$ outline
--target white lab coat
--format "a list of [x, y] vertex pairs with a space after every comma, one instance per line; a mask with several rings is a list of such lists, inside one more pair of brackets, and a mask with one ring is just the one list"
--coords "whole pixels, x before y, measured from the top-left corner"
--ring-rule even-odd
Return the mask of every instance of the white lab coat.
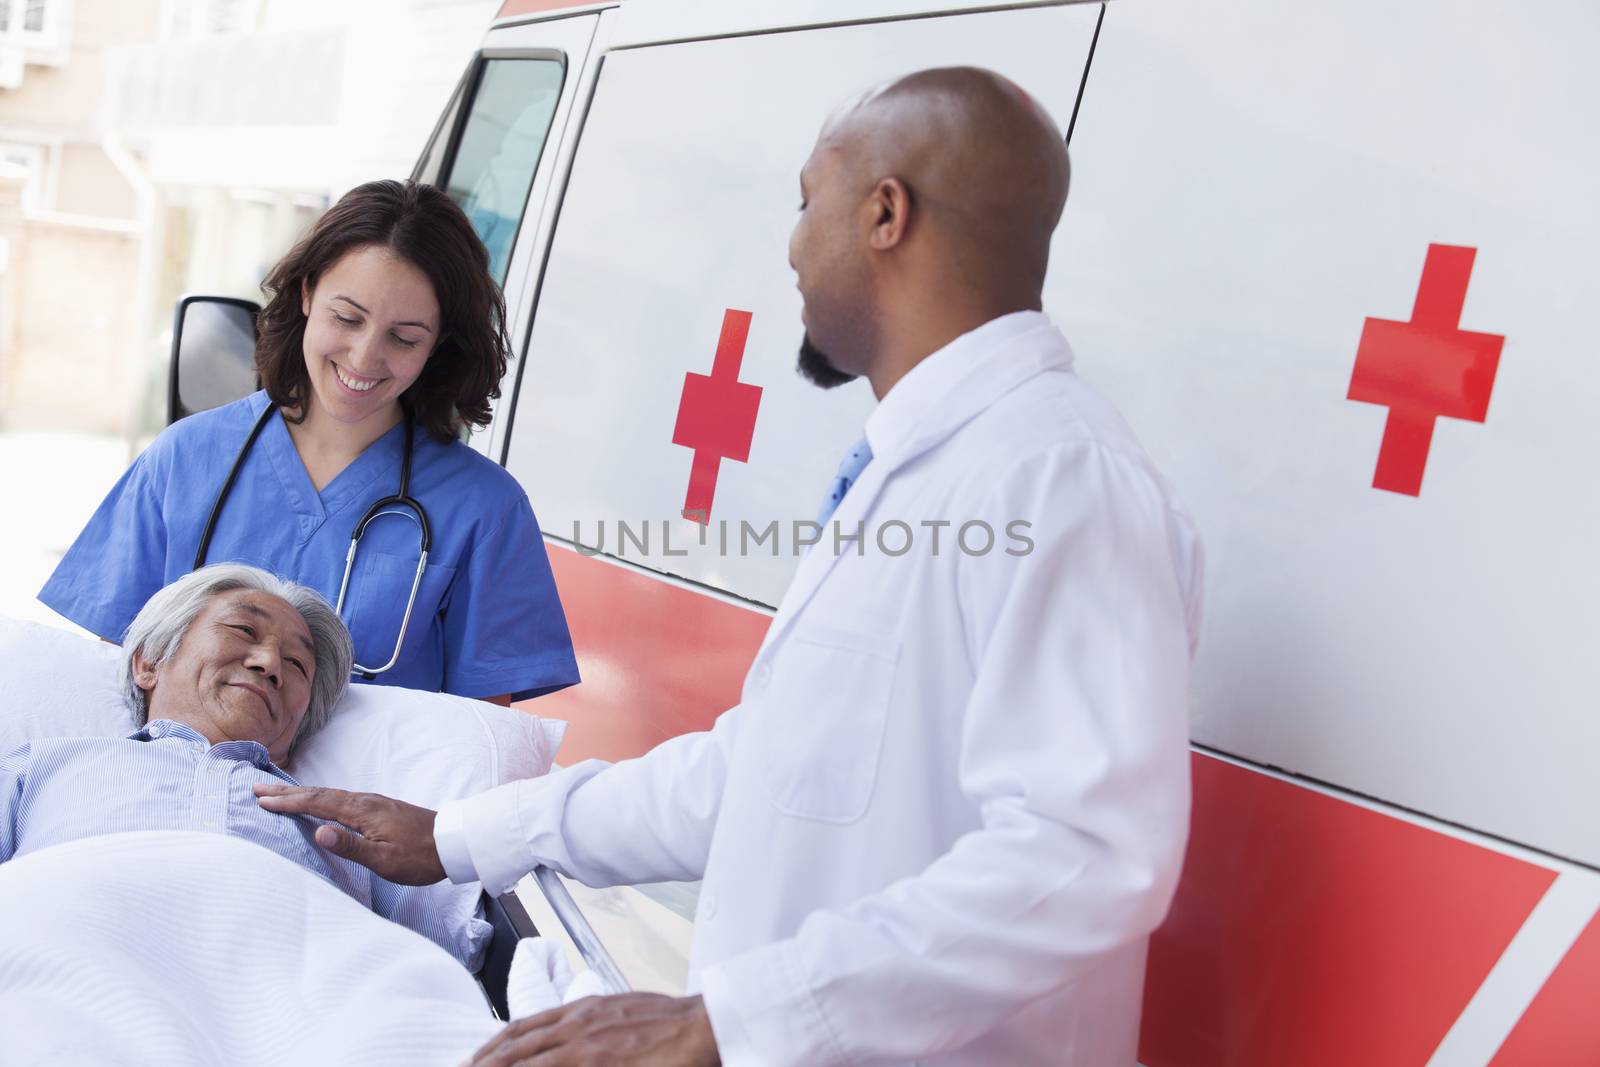
[[[1179, 873], [1188, 819], [1187, 672], [1199, 622], [1200, 548], [1192, 526], [1117, 414], [1076, 376], [1065, 340], [1041, 313], [1019, 313], [990, 322], [935, 353], [898, 382], [867, 421], [874, 457], [834, 516], [846, 535], [867, 524], [862, 549], [827, 538], [805, 557], [746, 678], [741, 701], [705, 733], [682, 736], [623, 764], [592, 761], [451, 805], [439, 814], [439, 849], [452, 876], [503, 889], [540, 861], [591, 886], [703, 878], [691, 963], [691, 986], [701, 989], [725, 1065], [912, 1063], [973, 1065], [1134, 1063], [1147, 936], [1165, 914]], [[968, 520], [985, 520], [996, 533], [988, 554], [962, 552], [954, 538]], [[912, 551], [896, 526], [877, 544], [878, 525], [898, 518], [913, 529]], [[934, 552], [926, 521], [949, 520]], [[1032, 551], [1006, 531], [1018, 519]], [[967, 546], [982, 548], [982, 528], [969, 528]]]

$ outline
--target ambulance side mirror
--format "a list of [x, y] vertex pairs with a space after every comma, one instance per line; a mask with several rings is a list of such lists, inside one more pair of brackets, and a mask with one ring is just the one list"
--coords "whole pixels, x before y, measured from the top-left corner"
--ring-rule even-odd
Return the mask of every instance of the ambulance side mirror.
[[247, 395], [260, 387], [254, 365], [256, 318], [262, 308], [251, 300], [217, 296], [191, 295], [182, 297], [176, 304], [170, 361], [167, 417], [168, 425], [188, 415], [227, 404]]

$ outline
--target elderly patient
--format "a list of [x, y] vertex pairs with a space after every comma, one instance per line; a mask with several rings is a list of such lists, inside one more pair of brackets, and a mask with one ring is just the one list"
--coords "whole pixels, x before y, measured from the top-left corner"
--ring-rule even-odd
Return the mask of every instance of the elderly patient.
[[156, 593], [134, 619], [124, 640], [124, 688], [142, 728], [125, 738], [66, 738], [34, 741], [0, 757], [0, 861], [71, 840], [109, 833], [145, 830], [190, 830], [231, 835], [267, 848], [328, 881], [375, 912], [423, 933], [469, 966], [487, 934], [487, 923], [452, 931], [415, 890], [395, 885], [314, 845], [313, 834], [320, 821], [306, 817], [289, 818], [262, 810], [251, 789], [258, 783], [295, 783], [281, 767], [304, 740], [324, 724], [346, 688], [354, 652], [339, 615], [316, 592], [245, 565], [226, 564], [204, 567]]

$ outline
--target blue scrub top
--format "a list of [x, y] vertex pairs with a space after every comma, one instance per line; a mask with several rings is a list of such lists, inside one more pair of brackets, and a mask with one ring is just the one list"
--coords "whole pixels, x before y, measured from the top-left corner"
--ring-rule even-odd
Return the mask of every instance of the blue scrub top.
[[[506, 470], [459, 442], [440, 443], [420, 428], [415, 432], [411, 493], [428, 513], [433, 541], [400, 660], [375, 682], [476, 697], [511, 693], [516, 700], [549, 693], [580, 681], [570, 637], [542, 538], [526, 494]], [[158, 589], [190, 572], [207, 517], [232, 463], [267, 401], [263, 391], [226, 406], [191, 416], [167, 428], [122, 476], [46, 583], [39, 600], [100, 637], [118, 642], [141, 607]], [[398, 425], [369, 447], [319, 493], [315, 490], [280, 414], [273, 415], [246, 459], [217, 523], [205, 562], [246, 562], [314, 588], [335, 603], [354, 526], [375, 501], [398, 491], [405, 427]], [[359, 545], [343, 612], [360, 664], [379, 667], [391, 658], [420, 552], [419, 528], [406, 511], [370, 522]]]

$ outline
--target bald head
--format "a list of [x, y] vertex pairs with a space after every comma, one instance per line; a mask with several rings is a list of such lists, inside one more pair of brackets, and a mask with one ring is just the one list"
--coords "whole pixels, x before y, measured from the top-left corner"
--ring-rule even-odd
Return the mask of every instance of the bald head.
[[1063, 137], [1051, 118], [1014, 83], [992, 72], [971, 66], [920, 71], [873, 90], [830, 121], [819, 143], [839, 155], [847, 171], [865, 184], [896, 177], [909, 189], [913, 210], [933, 229], [982, 276], [994, 272], [1020, 275], [1037, 297], [1043, 283], [1051, 234], [1060, 218], [1069, 188], [1069, 161]]
[[[1069, 184], [1069, 160], [1062, 134], [1048, 114], [1018, 86], [998, 74], [969, 66], [920, 71], [870, 90], [830, 117], [802, 174], [802, 196], [827, 190], [829, 235], [817, 243], [830, 245], [829, 275], [845, 274], [856, 291], [870, 296], [870, 305], [821, 295], [816, 308], [808, 286], [803, 219], [790, 250], [808, 306], [807, 333], [841, 372], [870, 374], [879, 349], [893, 346], [898, 322], [926, 321], [929, 312], [948, 311], [954, 315], [946, 332], [977, 316], [969, 328], [1007, 311], [1039, 308], [1051, 236], [1062, 214]], [[815, 314], [830, 314], [830, 322], [814, 322]]]

